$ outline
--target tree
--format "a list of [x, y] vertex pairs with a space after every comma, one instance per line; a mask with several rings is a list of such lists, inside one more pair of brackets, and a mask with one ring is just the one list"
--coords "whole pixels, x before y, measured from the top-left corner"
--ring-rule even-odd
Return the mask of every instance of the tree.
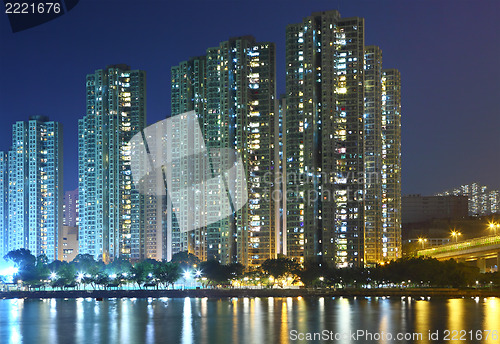
[[304, 268], [297, 273], [303, 283], [307, 286], [312, 286], [316, 285], [321, 277], [325, 278], [326, 273], [325, 272], [325, 268], [319, 264], [314, 262], [306, 262]]
[[151, 280], [154, 270], [154, 266], [159, 262], [149, 259], [136, 263], [132, 268], [131, 271], [131, 280], [135, 281], [138, 285], [140, 287], [146, 282]]
[[161, 283], [165, 284], [166, 288], [169, 285], [173, 285], [181, 276], [179, 265], [176, 263], [166, 262], [162, 262], [157, 264], [153, 267], [153, 274], [156, 279]]
[[74, 265], [66, 262], [62, 262], [56, 273], [58, 277], [58, 279], [62, 281], [65, 285], [74, 285], [75, 281], [76, 269]]
[[129, 260], [121, 258], [117, 258], [107, 265], [105, 270], [110, 274], [114, 274], [118, 275], [124, 273], [129, 274], [132, 267], [132, 266]]
[[181, 269], [181, 270], [185, 270], [191, 268], [200, 266], [200, 262], [199, 258], [192, 254], [187, 252], [188, 251], [185, 251], [174, 254], [170, 262], [174, 263], [178, 263]]
[[210, 284], [214, 285], [223, 284], [223, 285], [227, 284], [232, 277], [230, 269], [226, 266], [219, 263], [221, 262], [214, 260], [211, 260], [200, 263], [200, 268], [203, 272], [203, 274], [210, 282]]
[[9, 260], [15, 263], [18, 268], [21, 269], [25, 266], [31, 265], [34, 266], [36, 262], [36, 258], [35, 256], [31, 254], [30, 250], [29, 250], [22, 248], [20, 249], [14, 250], [7, 253], [4, 257], [5, 260]]
[[99, 273], [100, 269], [99, 263], [95, 261], [93, 256], [89, 254], [79, 254], [73, 259], [72, 264], [74, 265], [77, 272], [78, 273], [88, 274], [92, 276], [96, 276]]
[[230, 278], [237, 279], [242, 277], [243, 276], [245, 267], [240, 263], [232, 263], [228, 265], [227, 266], [227, 270], [230, 276]]
[[264, 261], [261, 267], [265, 272], [272, 276], [276, 279], [281, 279], [287, 276], [297, 273], [300, 267], [298, 263], [291, 259], [284, 257], [280, 257], [276, 259], [268, 259]]
[[36, 257], [28, 250], [22, 248], [20, 249], [11, 251], [4, 256], [4, 259], [12, 261], [18, 269], [17, 275], [13, 276], [13, 280], [16, 282], [21, 280], [25, 285], [32, 286], [40, 286], [42, 280], [46, 279], [48, 275], [48, 271], [46, 267], [47, 257], [43, 255]]
[[106, 272], [100, 271], [96, 276], [94, 279], [96, 285], [98, 286], [102, 286], [103, 289], [107, 289], [106, 288], [111, 281], [110, 278]]

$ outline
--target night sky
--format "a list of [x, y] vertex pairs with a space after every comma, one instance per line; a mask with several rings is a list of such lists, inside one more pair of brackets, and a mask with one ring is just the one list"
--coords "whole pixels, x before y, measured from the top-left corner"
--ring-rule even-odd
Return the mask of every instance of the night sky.
[[402, 75], [403, 193], [431, 194], [449, 188], [474, 181], [500, 189], [500, 30], [500, 0], [469, 1], [452, 0], [430, 1], [294, 1], [239, 1], [98, 1], [82, 0], [72, 11], [43, 25], [13, 34], [6, 15], [0, 13], [0, 62], [2, 70], [0, 87], [0, 150], [8, 150], [11, 143], [11, 126], [15, 121], [28, 119], [30, 115], [43, 114], [64, 124], [65, 174], [65, 191], [77, 188], [77, 120], [85, 115], [85, 75], [111, 64], [124, 63], [147, 72], [147, 104], [148, 124], [161, 120], [170, 113], [170, 67], [192, 56], [202, 55], [208, 47], [214, 46], [230, 37], [251, 34], [259, 41], [271, 41], [277, 44], [278, 94], [285, 91], [285, 29], [287, 24], [299, 22], [314, 11], [338, 9], [343, 17], [361, 16], [365, 18], [365, 44], [379, 45], [383, 51], [384, 68], [398, 68]]

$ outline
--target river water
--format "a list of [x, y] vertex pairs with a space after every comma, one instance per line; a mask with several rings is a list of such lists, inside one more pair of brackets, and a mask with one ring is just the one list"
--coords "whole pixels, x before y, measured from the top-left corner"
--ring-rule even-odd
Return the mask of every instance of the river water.
[[367, 298], [298, 297], [294, 298], [259, 298], [219, 299], [196, 298], [174, 299], [114, 299], [99, 301], [87, 299], [0, 300], [0, 343], [38, 343], [45, 344], [72, 343], [83, 344], [114, 343], [121, 344], [160, 343], [254, 343], [258, 344], [275, 343], [500, 343], [500, 298], [452, 299], [443, 298], [421, 299], [371, 297]]

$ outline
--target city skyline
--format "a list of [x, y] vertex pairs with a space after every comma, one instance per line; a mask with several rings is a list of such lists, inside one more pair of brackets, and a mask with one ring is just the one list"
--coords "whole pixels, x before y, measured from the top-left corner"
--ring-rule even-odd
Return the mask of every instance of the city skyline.
[[[130, 35], [134, 36], [154, 30], [160, 33], [156, 36], [177, 43], [176, 52], [157, 50], [146, 44], [142, 53], [130, 54], [120, 49], [104, 49], [98, 57], [83, 53], [84, 58], [76, 58], [75, 53], [87, 48], [87, 34], [99, 28], [93, 28], [88, 32], [77, 33], [74, 29], [64, 33], [59, 32], [78, 23], [93, 12], [95, 4], [79, 4], [71, 13], [48, 24], [17, 34], [8, 33], [5, 18], [0, 22], [2, 39], [8, 48], [1, 55], [2, 63], [10, 63], [14, 59], [25, 62], [17, 81], [7, 71], [2, 89], [3, 116], [17, 120], [27, 120], [30, 115], [45, 114], [65, 125], [65, 153], [67, 157], [77, 153], [76, 134], [77, 119], [84, 115], [85, 107], [80, 97], [84, 76], [90, 71], [112, 63], [126, 62], [148, 72], [148, 110], [150, 123], [164, 118], [169, 112], [169, 90], [167, 85], [159, 86], [158, 80], [169, 77], [169, 68], [187, 57], [201, 55], [206, 46], [211, 46], [228, 37], [246, 33], [254, 35], [258, 41], [275, 41], [277, 45], [277, 83], [278, 95], [284, 91], [284, 49], [285, 25], [298, 21], [315, 6], [319, 11], [339, 8], [344, 17], [356, 15], [366, 18], [370, 28], [367, 32], [366, 44], [379, 44], [384, 52], [384, 62], [399, 69], [403, 76], [403, 107], [405, 115], [403, 122], [403, 193], [432, 194], [451, 187], [475, 181], [498, 190], [498, 159], [489, 159], [485, 156], [494, 156], [498, 135], [494, 135], [499, 117], [494, 114], [499, 110], [493, 96], [498, 84], [492, 83], [499, 68], [487, 56], [498, 56], [495, 52], [499, 45], [490, 44], [499, 38], [492, 36], [496, 24], [490, 14], [497, 5], [492, 2], [479, 9], [466, 2], [454, 7], [427, 3], [428, 10], [424, 10], [422, 4], [403, 8], [397, 6], [383, 10], [368, 2], [341, 5], [321, 2], [310, 5], [292, 3], [283, 8], [277, 4], [269, 4], [269, 13], [258, 15], [276, 19], [272, 31], [264, 19], [258, 27], [235, 20], [236, 9], [227, 4], [216, 14], [209, 4], [200, 4], [193, 12], [194, 20], [182, 41], [177, 40], [167, 24], [161, 24], [154, 18], [149, 18], [151, 24]], [[464, 40], [474, 37], [476, 45], [492, 53], [481, 55], [467, 51], [458, 56], [452, 53], [460, 42], [460, 33]], [[65, 184], [69, 191], [77, 186], [75, 159], [66, 159], [65, 172]], [[216, 17], [225, 17], [228, 25], [214, 24], [208, 27], [206, 35], [195, 35], [197, 28], [209, 19], [203, 12]], [[427, 19], [419, 34], [409, 29], [416, 20], [407, 16], [412, 11]], [[83, 72], [68, 76], [62, 75], [64, 57]], [[465, 18], [484, 34], [471, 36], [459, 24]], [[52, 97], [42, 96], [49, 90], [58, 92], [62, 97], [60, 102], [46, 102]], [[22, 49], [15, 49], [30, 39], [30, 48], [38, 54], [24, 54]], [[466, 91], [476, 100], [467, 104], [459, 97], [452, 96]], [[30, 91], [32, 86], [45, 81], [53, 78], [53, 83], [34, 92]], [[8, 133], [1, 134], [2, 150], [9, 150]], [[138, 8], [137, 22], [142, 22], [147, 8]], [[66, 39], [72, 48], [63, 49], [57, 39]], [[399, 33], [390, 30], [389, 19], [397, 23]], [[120, 9], [110, 17], [110, 21], [120, 20]], [[19, 102], [17, 94], [27, 95], [29, 102]], [[177, 23], [171, 11], [177, 7], [168, 7], [173, 26]], [[41, 64], [49, 67], [47, 71], [31, 69]], [[479, 63], [491, 67], [472, 72]], [[436, 19], [443, 16], [446, 25], [438, 26]], [[164, 68], [158, 60], [163, 57], [169, 61]], [[479, 81], [486, 87], [475, 87], [473, 80]], [[61, 64], [54, 58], [56, 53], [62, 57]], [[431, 73], [438, 78], [423, 80]], [[32, 43], [33, 37], [41, 38], [39, 43]], [[108, 4], [104, 3], [102, 12], [106, 13]], [[452, 66], [461, 66], [459, 74]], [[448, 88], [437, 87], [436, 84], [446, 84]], [[427, 30], [434, 30], [435, 38]], [[423, 139], [418, 131], [426, 133]], [[482, 154], [473, 154], [479, 148]], [[257, 9], [249, 8], [250, 14]], [[458, 139], [461, 135], [469, 140]], [[284, 14], [276, 18], [276, 13]], [[134, 5], [126, 3], [127, 8]], [[438, 39], [446, 44], [437, 43]], [[34, 58], [35, 63], [28, 63]]]
[[[253, 36], [234, 37], [206, 49], [206, 55], [183, 61], [171, 69], [171, 95], [172, 117], [146, 127], [146, 72], [123, 64], [109, 65], [85, 76], [86, 115], [79, 119], [78, 181], [78, 242], [80, 254], [88, 254], [107, 263], [118, 258], [139, 261], [147, 257], [170, 260], [173, 254], [187, 252], [194, 254], [201, 260], [217, 260], [223, 264], [240, 263], [247, 268], [257, 267], [282, 253], [302, 263], [313, 262], [340, 267], [369, 266], [401, 257], [401, 77], [398, 69], [383, 69], [380, 47], [365, 45], [365, 20], [360, 17], [344, 17], [336, 10], [311, 13], [300, 22], [286, 26], [286, 93], [276, 98], [276, 46], [271, 42], [257, 42]], [[9, 174], [9, 208], [16, 206], [20, 184]], [[14, 126], [12, 154], [29, 152]], [[15, 236], [13, 215], [25, 213], [23, 209], [16, 211], [9, 210], [8, 239]], [[43, 231], [35, 238], [47, 236], [43, 223], [30, 226]], [[60, 178], [41, 178], [57, 188]], [[30, 242], [17, 242], [8, 249], [31, 246]], [[59, 238], [60, 228], [52, 231], [52, 238]], [[35, 156], [31, 160], [46, 162], [47, 158]], [[9, 161], [9, 170], [20, 165]], [[48, 203], [63, 204], [62, 193], [57, 202]], [[40, 210], [48, 211], [44, 202]], [[43, 145], [41, 154], [48, 154]]]
[[6, 1], [0, 21], [2, 80], [0, 91], [0, 265], [0, 313], [7, 315], [0, 324], [1, 337], [11, 342], [197, 343], [325, 341], [398, 342], [445, 341], [457, 333], [470, 342], [497, 340], [500, 303], [500, 75], [500, 0], [382, 0], [262, 0], [242, 1], [220, 0], [165, 1], [110, 0]]

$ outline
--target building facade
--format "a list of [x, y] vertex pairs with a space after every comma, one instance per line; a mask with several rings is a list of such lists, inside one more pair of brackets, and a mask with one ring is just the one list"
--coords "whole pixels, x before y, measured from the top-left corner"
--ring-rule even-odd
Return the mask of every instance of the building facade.
[[[364, 18], [341, 18], [338, 11], [315, 12], [300, 23], [287, 26], [286, 38], [286, 153], [285, 157], [287, 172], [287, 248], [289, 256], [342, 267], [371, 265], [401, 256], [400, 196], [396, 196], [400, 188], [400, 96], [399, 79], [391, 77], [391, 104], [383, 100], [388, 98], [382, 66], [382, 51], [376, 46], [364, 46]], [[390, 147], [390, 154], [384, 153], [384, 147]], [[391, 123], [386, 125], [389, 116]]]
[[79, 252], [78, 233], [78, 227], [62, 225], [62, 230], [59, 237], [59, 241], [58, 260], [62, 261], [71, 262], [77, 256]]
[[64, 194], [63, 207], [63, 223], [65, 226], [76, 227], [78, 226], [78, 202], [79, 204], [78, 195], [78, 189], [70, 191], [66, 191]]
[[7, 201], [8, 195], [8, 153], [0, 151], [0, 257], [2, 257], [8, 253], [8, 205]]
[[91, 255], [106, 262], [118, 257], [135, 260], [144, 259], [144, 214], [145, 198], [136, 191], [132, 182], [131, 169], [131, 149], [128, 143], [132, 136], [144, 128], [146, 123], [146, 72], [139, 70], [132, 70], [126, 65], [111, 65], [86, 76], [86, 116], [79, 121], [79, 253]]
[[456, 196], [452, 195], [442, 196], [422, 196], [417, 194], [415, 195], [407, 195], [402, 197], [402, 208], [403, 210], [402, 223], [406, 224], [426, 222], [436, 219], [460, 219], [468, 217], [468, 200], [466, 196]]
[[382, 251], [378, 258], [370, 263], [393, 260], [401, 257], [402, 218], [401, 171], [401, 81], [400, 72], [396, 69], [384, 69], [382, 72], [382, 118], [381, 116], [382, 134], [382, 173], [381, 177], [382, 195], [382, 243], [381, 247]]
[[45, 254], [50, 261], [58, 258], [58, 236], [62, 227], [63, 169], [62, 125], [43, 116], [33, 116], [27, 121], [18, 121], [13, 125], [12, 140], [12, 146], [8, 154], [8, 194], [7, 199], [8, 207], [8, 221], [5, 242], [7, 252], [21, 248], [29, 249], [34, 256]]
[[365, 51], [364, 82], [365, 100], [364, 123], [364, 161], [365, 177], [364, 181], [365, 221], [364, 235], [365, 249], [365, 259], [368, 264], [383, 261], [383, 248], [384, 240], [383, 236], [382, 211], [382, 185], [381, 181], [382, 173], [382, 62], [382, 50], [377, 46], [366, 46]]
[[[228, 204], [220, 199], [232, 196], [220, 191], [218, 184], [223, 182], [214, 180], [214, 185], [207, 183], [206, 199], [196, 201], [207, 206], [195, 216], [206, 216], [204, 220], [194, 218], [193, 221], [205, 221], [208, 226], [176, 236], [179, 231], [173, 228], [173, 250], [196, 253], [201, 259], [217, 259], [223, 263], [240, 262], [249, 268], [259, 265], [266, 259], [276, 257], [275, 209], [272, 194], [275, 172], [275, 93], [275, 45], [268, 42], [257, 42], [251, 36], [233, 38], [207, 50], [205, 56], [193, 58], [172, 68], [172, 115], [177, 115], [193, 109], [197, 115], [210, 159], [210, 164], [201, 168], [208, 168], [213, 176], [222, 175], [227, 167], [231, 167], [235, 152], [241, 156], [246, 174], [246, 185], [233, 185], [235, 196], [247, 191], [248, 202], [240, 210], [221, 209]], [[175, 219], [179, 226], [186, 219]], [[232, 214], [219, 220], [220, 214]], [[180, 127], [179, 138], [183, 135]]]

